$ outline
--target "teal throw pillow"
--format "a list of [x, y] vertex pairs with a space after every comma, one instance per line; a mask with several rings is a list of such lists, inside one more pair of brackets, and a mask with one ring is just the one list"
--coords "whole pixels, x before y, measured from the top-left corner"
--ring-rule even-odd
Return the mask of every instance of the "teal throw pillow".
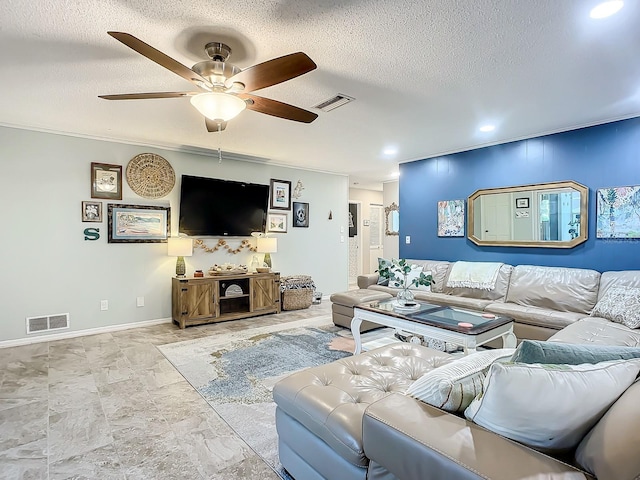
[[606, 361], [640, 358], [640, 348], [623, 346], [595, 345], [573, 344], [531, 340], [523, 340], [510, 360], [515, 363], [536, 364], [566, 364], [570, 365], [589, 364], [594, 364]]

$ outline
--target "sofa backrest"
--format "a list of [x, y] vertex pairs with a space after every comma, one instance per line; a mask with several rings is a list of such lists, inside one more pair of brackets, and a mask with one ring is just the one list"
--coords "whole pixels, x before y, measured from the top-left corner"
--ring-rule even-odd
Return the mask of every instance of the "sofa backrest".
[[626, 271], [611, 271], [603, 272], [600, 279], [600, 283], [598, 295], [598, 300], [601, 299], [610, 287], [614, 286], [633, 287], [640, 288], [640, 270], [628, 270]]
[[531, 306], [551, 309], [559, 311], [589, 314], [595, 305], [598, 297], [599, 283], [601, 274], [597, 271], [577, 268], [549, 267], [524, 265], [519, 265], [513, 268], [506, 298], [506, 302], [527, 306]]
[[504, 263], [500, 268], [494, 288], [491, 290], [487, 290], [457, 287], [448, 287], [446, 285], [451, 268], [447, 272], [447, 277], [444, 282], [443, 293], [452, 295], [487, 300], [498, 301], [503, 302], [507, 294], [509, 284], [513, 268], [513, 266]]
[[452, 263], [447, 261], [425, 260], [419, 260], [407, 259], [407, 262], [411, 264], [417, 264], [422, 266], [425, 273], [431, 272], [432, 278], [435, 283], [431, 287], [431, 291], [437, 293], [442, 293], [450, 267]]

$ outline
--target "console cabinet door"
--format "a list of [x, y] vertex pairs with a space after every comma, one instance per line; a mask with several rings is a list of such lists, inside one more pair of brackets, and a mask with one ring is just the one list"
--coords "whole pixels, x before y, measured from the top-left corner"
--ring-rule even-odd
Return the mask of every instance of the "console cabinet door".
[[214, 296], [214, 286], [217, 284], [213, 281], [188, 281], [181, 284], [181, 315], [186, 321], [212, 318], [216, 316]]
[[278, 310], [277, 307], [279, 303], [279, 293], [277, 290], [277, 284], [272, 276], [265, 278], [252, 278], [251, 298], [252, 308], [252, 312], [258, 312], [264, 310]]

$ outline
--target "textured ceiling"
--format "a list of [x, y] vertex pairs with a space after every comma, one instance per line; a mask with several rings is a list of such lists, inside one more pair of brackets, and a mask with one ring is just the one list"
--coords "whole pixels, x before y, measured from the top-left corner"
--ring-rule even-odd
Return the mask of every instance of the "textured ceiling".
[[[349, 174], [362, 188], [391, 178], [397, 163], [562, 130], [640, 115], [640, 2], [629, 1], [617, 15], [597, 22], [588, 17], [597, 0], [503, 0], [445, 1], [351, 0], [315, 2], [307, 0], [254, 1], [154, 0], [3, 0], [0, 5], [0, 124], [41, 129], [162, 146], [225, 151], [262, 158], [275, 163]], [[230, 122], [223, 135], [206, 133], [202, 118], [186, 98], [154, 100], [106, 101], [96, 97], [100, 94], [192, 90], [190, 84], [106, 35], [108, 30], [129, 32], [188, 66], [205, 59], [203, 48], [207, 41], [224, 40], [235, 50], [229, 60], [242, 68], [296, 51], [306, 52], [319, 68], [303, 76], [255, 93], [308, 109], [339, 92], [356, 98], [355, 102], [330, 112], [320, 112], [314, 124], [300, 124], [246, 110]], [[477, 132], [481, 123], [494, 123], [497, 129], [488, 135]], [[397, 147], [397, 155], [384, 155], [384, 148]]]

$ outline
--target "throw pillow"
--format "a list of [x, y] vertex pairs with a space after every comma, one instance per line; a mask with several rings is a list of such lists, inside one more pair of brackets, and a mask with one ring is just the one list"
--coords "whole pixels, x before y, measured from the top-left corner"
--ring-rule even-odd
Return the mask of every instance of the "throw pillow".
[[592, 365], [556, 365], [500, 363], [492, 364], [484, 383], [484, 392], [473, 400], [464, 413], [468, 419], [498, 434], [544, 451], [556, 451], [574, 448], [590, 429], [616, 400], [634, 381], [640, 369], [640, 360], [618, 360]]
[[617, 323], [620, 323], [632, 329], [640, 328], [640, 288], [634, 287], [611, 287], [597, 303], [590, 315], [604, 318]]
[[[419, 278], [421, 273], [423, 273], [423, 267], [420, 265], [414, 264], [410, 264], [410, 270], [407, 276], [406, 280], [406, 284], [412, 286], [408, 287], [412, 290], [417, 290], [430, 291], [430, 285], [422, 285], [416, 286], [410, 284], [414, 279]], [[398, 266], [394, 265], [392, 269], [391, 269], [395, 275], [395, 278], [389, 280], [388, 286], [395, 288], [402, 288], [401, 280], [404, 282], [404, 275]], [[424, 272], [426, 276], [431, 272]]]
[[410, 396], [426, 403], [450, 412], [463, 412], [477, 395], [482, 394], [483, 381], [489, 368], [493, 362], [502, 359], [509, 359], [513, 353], [515, 349], [497, 349], [477, 352], [454, 360], [449, 363], [431, 370], [414, 382], [405, 393]]
[[595, 345], [570, 344], [555, 342], [530, 340], [523, 340], [516, 350], [510, 361], [517, 363], [533, 364], [537, 363], [544, 364], [566, 364], [575, 365], [587, 363], [594, 364], [605, 361], [640, 358], [640, 348], [623, 346]]

